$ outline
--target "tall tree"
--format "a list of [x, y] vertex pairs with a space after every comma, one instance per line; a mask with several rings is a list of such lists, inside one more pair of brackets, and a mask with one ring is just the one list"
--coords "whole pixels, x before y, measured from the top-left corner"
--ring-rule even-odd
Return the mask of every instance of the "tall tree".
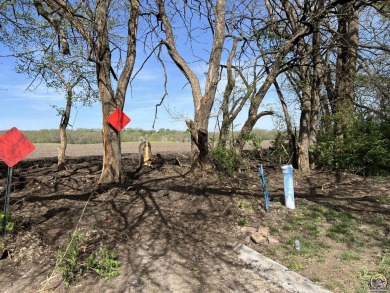
[[[117, 130], [110, 126], [106, 118], [117, 109], [123, 109], [125, 101], [127, 89], [134, 66], [136, 54], [136, 41], [140, 4], [138, 0], [130, 0], [123, 3], [103, 0], [89, 1], [41, 0], [34, 0], [34, 4], [39, 15], [43, 17], [53, 28], [57, 34], [64, 54], [70, 54], [69, 36], [65, 34], [64, 27], [73, 27], [72, 33], [77, 34], [77, 38], [85, 42], [89, 53], [88, 60], [95, 63], [98, 89], [102, 107], [103, 121], [102, 125], [103, 139], [103, 168], [98, 183], [103, 184], [120, 182], [122, 174], [120, 138]], [[125, 56], [118, 79], [113, 67], [113, 50], [117, 50], [120, 57], [124, 51]], [[115, 27], [122, 19], [127, 19], [126, 28]], [[126, 39], [126, 43], [123, 49], [120, 44], [121, 37]], [[116, 81], [116, 92], [112, 82], [111, 75]], [[121, 32], [126, 34], [120, 37]]]
[[359, 38], [358, 36], [359, 28], [359, 12], [360, 8], [356, 6], [352, 1], [344, 4], [340, 5], [338, 15], [337, 48], [338, 46], [336, 66], [336, 90], [337, 98], [332, 102], [335, 118], [335, 129], [337, 140], [342, 140], [345, 132], [348, 128], [354, 113], [355, 89], [354, 83], [356, 79]]
[[[58, 149], [58, 170], [63, 170], [65, 167], [65, 156], [67, 145], [67, 136], [66, 131], [70, 118], [72, 106], [75, 102], [80, 102], [85, 105], [89, 105], [96, 101], [98, 97], [94, 75], [94, 68], [86, 59], [85, 49], [82, 43], [74, 43], [72, 55], [67, 55], [59, 54], [57, 47], [57, 39], [51, 28], [35, 17], [36, 11], [33, 5], [21, 4], [13, 4], [9, 2], [5, 2], [1, 10], [0, 15], [2, 22], [0, 41], [9, 48], [11, 55], [16, 58], [16, 72], [26, 74], [33, 80], [27, 89], [33, 89], [42, 83], [60, 93], [65, 93], [65, 107], [52, 106], [57, 110], [61, 120], [59, 127], [60, 131], [60, 139], [61, 143]], [[30, 33], [34, 30], [34, 34]]]
[[[191, 134], [192, 146], [193, 153], [197, 155], [197, 161], [203, 169], [209, 167], [208, 156], [209, 149], [208, 142], [208, 131], [210, 114], [215, 100], [216, 91], [220, 77], [219, 69], [225, 38], [226, 4], [225, 0], [207, 1], [202, 2], [196, 1], [188, 1], [180, 2], [168, 0], [155, 0], [155, 10], [147, 14], [149, 16], [153, 18], [148, 20], [156, 33], [159, 40], [159, 44], [165, 47], [171, 59], [187, 80], [191, 88], [194, 107], [194, 116], [193, 120], [188, 119], [186, 122]], [[194, 31], [202, 28], [203, 32], [202, 38], [208, 39], [207, 43], [212, 44], [207, 49], [209, 53], [206, 55], [207, 69], [205, 75], [205, 83], [202, 92], [201, 78], [197, 76], [194, 69], [190, 66], [193, 56], [188, 56], [189, 48], [182, 50], [176, 39], [182, 34], [188, 33], [187, 37], [190, 43], [195, 40]], [[194, 18], [198, 19], [198, 27], [194, 27], [193, 20]], [[181, 22], [185, 29], [178, 27], [177, 22]], [[158, 23], [154, 25], [151, 23]]]

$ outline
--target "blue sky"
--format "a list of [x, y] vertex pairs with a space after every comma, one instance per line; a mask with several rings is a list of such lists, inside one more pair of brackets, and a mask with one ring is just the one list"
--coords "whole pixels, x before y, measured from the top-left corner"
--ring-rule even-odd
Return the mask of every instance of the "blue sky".
[[[58, 93], [42, 85], [33, 91], [27, 90], [31, 80], [25, 75], [15, 73], [13, 69], [15, 60], [11, 58], [0, 58], [0, 97], [1, 101], [0, 114], [0, 130], [7, 130], [13, 127], [23, 130], [54, 129], [59, 125], [59, 117], [52, 105], [63, 107], [65, 102], [64, 94]], [[131, 88], [129, 88], [124, 111], [132, 120], [127, 127], [132, 128], [152, 129], [156, 104], [160, 102], [163, 92], [163, 76], [161, 66], [151, 60], [137, 77]], [[193, 118], [193, 105], [191, 93], [188, 84], [185, 88], [186, 81], [178, 70], [172, 67], [170, 73], [168, 84], [169, 90], [163, 105], [159, 107], [158, 118], [155, 124], [155, 131], [161, 128], [181, 130], [187, 129], [183, 118]], [[91, 108], [77, 104], [72, 110], [70, 123], [74, 129], [83, 128], [101, 128], [102, 122], [101, 107], [98, 101]], [[274, 128], [271, 116], [260, 119], [256, 127], [270, 130]], [[265, 104], [273, 102], [274, 93], [270, 92], [264, 102]], [[234, 124], [242, 125], [244, 118], [242, 114]], [[215, 121], [213, 118], [210, 122], [210, 130], [215, 130]], [[0, 44], [0, 51], [4, 53], [4, 49]], [[199, 69], [198, 76], [201, 76], [201, 70]]]

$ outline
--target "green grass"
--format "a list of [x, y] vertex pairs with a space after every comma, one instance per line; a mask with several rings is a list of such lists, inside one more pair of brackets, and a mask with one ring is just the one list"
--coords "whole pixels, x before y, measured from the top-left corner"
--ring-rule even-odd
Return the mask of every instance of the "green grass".
[[390, 278], [390, 253], [387, 254], [381, 258], [381, 259], [378, 266], [379, 272], [383, 274], [389, 278]]
[[248, 224], [248, 220], [245, 218], [240, 218], [238, 221], [238, 225], [242, 227], [246, 226]]
[[116, 259], [115, 253], [104, 245], [100, 245], [96, 250], [89, 254], [87, 254], [80, 248], [87, 243], [85, 237], [78, 229], [68, 236], [68, 240], [66, 248], [63, 250], [59, 249], [57, 252], [56, 268], [60, 273], [65, 283], [68, 287], [73, 283], [78, 281], [80, 276], [88, 272], [93, 272], [106, 280], [119, 275], [120, 273], [119, 267], [120, 263]]
[[344, 261], [353, 261], [360, 260], [360, 257], [356, 252], [349, 250], [345, 251], [343, 251], [339, 256], [338, 258]]
[[[277, 234], [284, 238], [280, 245], [275, 248], [273, 257], [277, 259], [291, 270], [296, 271], [302, 270], [314, 263], [320, 263], [325, 261], [329, 255], [330, 250], [336, 247], [347, 247], [336, 256], [344, 265], [353, 267], [359, 265], [359, 261], [365, 259], [369, 249], [381, 247], [382, 255], [373, 257], [368, 269], [360, 269], [357, 275], [357, 279], [362, 281], [359, 288], [359, 281], [355, 282], [353, 290], [347, 292], [367, 292], [368, 287], [366, 282], [375, 274], [380, 273], [390, 278], [390, 240], [379, 237], [384, 229], [388, 225], [387, 220], [384, 216], [374, 214], [369, 218], [365, 218], [364, 222], [360, 217], [345, 211], [340, 211], [334, 208], [323, 205], [314, 204], [306, 200], [297, 199], [297, 209], [286, 214], [286, 217], [280, 226], [270, 226], [271, 233]], [[344, 291], [348, 289], [344, 283], [331, 281], [322, 280], [329, 289]], [[295, 238], [301, 241], [301, 248], [298, 252], [294, 247]], [[310, 277], [319, 283], [318, 274]]]
[[377, 201], [381, 204], [386, 204], [390, 203], [390, 197], [386, 195], [382, 195], [377, 197]]
[[254, 211], [259, 205], [259, 201], [255, 199], [249, 202], [241, 199], [239, 201], [238, 199], [237, 206], [241, 209], [243, 209], [247, 211]]

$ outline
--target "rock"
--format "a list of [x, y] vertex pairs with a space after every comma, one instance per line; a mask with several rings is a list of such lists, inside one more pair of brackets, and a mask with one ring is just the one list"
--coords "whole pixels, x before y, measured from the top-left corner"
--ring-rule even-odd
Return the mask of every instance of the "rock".
[[257, 231], [257, 229], [253, 227], [245, 226], [246, 227], [242, 227], [240, 230], [241, 233], [248, 234], [256, 233]]
[[170, 193], [169, 190], [160, 190], [156, 192], [156, 195], [160, 197], [169, 196]]
[[268, 236], [269, 234], [269, 227], [263, 226], [264, 227], [260, 227], [257, 231], [260, 235], [264, 236]]
[[271, 244], [275, 244], [275, 245], [280, 243], [279, 240], [274, 237], [270, 236], [267, 236], [268, 243]]
[[250, 237], [252, 241], [256, 243], [257, 244], [261, 243], [265, 243], [267, 240], [267, 238], [265, 236], [258, 232], [254, 232], [256, 233], [252, 233]]

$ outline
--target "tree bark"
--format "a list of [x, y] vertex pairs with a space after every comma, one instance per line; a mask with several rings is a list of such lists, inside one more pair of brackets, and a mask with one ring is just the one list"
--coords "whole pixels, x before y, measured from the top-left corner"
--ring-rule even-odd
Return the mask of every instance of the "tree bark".
[[311, 110], [312, 112], [311, 105], [311, 100], [310, 89], [307, 76], [306, 75], [302, 81], [302, 98], [301, 105], [300, 126], [298, 142], [298, 164], [299, 170], [305, 174], [310, 172], [310, 160], [309, 156], [310, 138], [310, 124]]
[[65, 109], [63, 113], [61, 118], [61, 122], [59, 126], [60, 138], [60, 146], [58, 149], [58, 155], [57, 170], [60, 171], [65, 170], [65, 162], [67, 143], [67, 135], [66, 130], [69, 123], [70, 115], [72, 104], [72, 90], [70, 89], [67, 93], [66, 104]]
[[121, 179], [121, 165], [120, 142], [118, 132], [108, 123], [107, 118], [110, 114], [116, 110], [116, 105], [115, 96], [112, 87], [110, 75], [111, 61], [111, 53], [109, 45], [108, 24], [108, 6], [106, 1], [97, 1], [96, 13], [97, 25], [96, 29], [98, 36], [96, 54], [98, 58], [96, 67], [98, 87], [101, 101], [103, 122], [102, 128], [103, 144], [103, 166], [100, 178], [99, 177], [98, 184], [118, 183]]
[[351, 119], [354, 113], [354, 108], [353, 103], [355, 99], [355, 90], [354, 83], [356, 75], [356, 68], [358, 44], [358, 24], [359, 10], [355, 8], [353, 2], [349, 2], [340, 6], [340, 15], [338, 18], [338, 51], [336, 65], [336, 89], [337, 97], [334, 103], [335, 127], [336, 140], [343, 141], [346, 132], [350, 127]]
[[[320, 102], [321, 80], [322, 76], [321, 65], [322, 60], [320, 51], [321, 37], [319, 31], [320, 24], [317, 21], [314, 25], [314, 31], [312, 39], [312, 73], [313, 71], [311, 90], [311, 103], [310, 124], [309, 147], [311, 148], [316, 146], [317, 142], [317, 135], [319, 115]], [[310, 153], [310, 161], [311, 169], [314, 169], [315, 165], [314, 164], [315, 160]]]

